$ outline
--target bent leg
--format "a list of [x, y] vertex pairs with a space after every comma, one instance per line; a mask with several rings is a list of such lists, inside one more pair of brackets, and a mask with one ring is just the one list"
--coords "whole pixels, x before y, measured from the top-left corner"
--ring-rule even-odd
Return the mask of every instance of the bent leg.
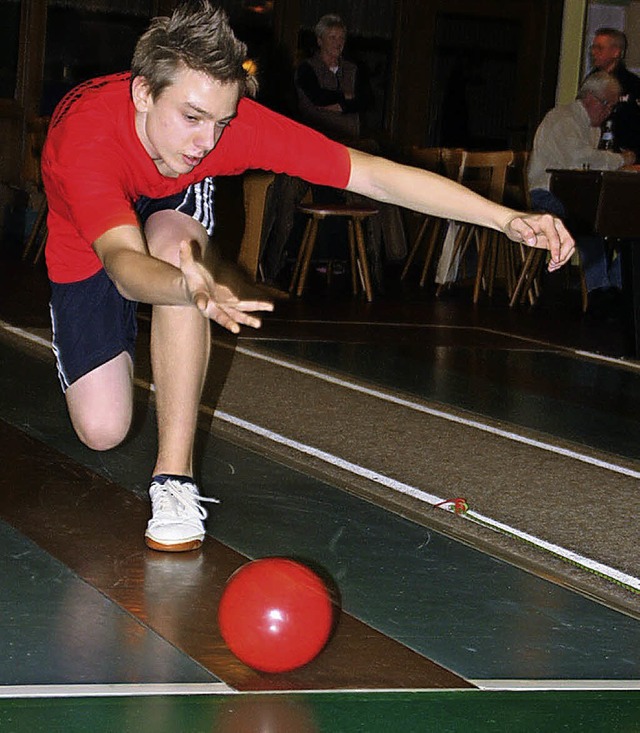
[[100, 271], [85, 280], [63, 284], [52, 282], [50, 307], [53, 337], [53, 349], [56, 357], [59, 379], [66, 398], [70, 418], [78, 436], [86, 445], [96, 450], [107, 450], [120, 443], [126, 436], [131, 422], [133, 400], [132, 387], [133, 358], [137, 330], [136, 304], [122, 297], [104, 271]]
[[94, 450], [107, 450], [121, 443], [128, 433], [132, 418], [133, 406], [133, 394], [132, 381], [133, 367], [130, 355], [125, 351], [117, 356], [81, 377], [66, 389], [65, 396], [70, 417], [74, 428], [81, 441]]

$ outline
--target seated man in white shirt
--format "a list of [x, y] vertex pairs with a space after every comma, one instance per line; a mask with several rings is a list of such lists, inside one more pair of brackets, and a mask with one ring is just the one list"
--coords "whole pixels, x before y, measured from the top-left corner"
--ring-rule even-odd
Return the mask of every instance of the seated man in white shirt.
[[[564, 219], [565, 211], [562, 202], [549, 191], [550, 175], [547, 170], [551, 168], [614, 170], [635, 163], [635, 153], [631, 151], [616, 152], [598, 149], [601, 126], [615, 108], [620, 95], [620, 83], [607, 72], [595, 72], [585, 79], [580, 88], [576, 99], [569, 104], [557, 106], [549, 111], [537, 129], [529, 162], [528, 179], [532, 208], [550, 212]], [[610, 259], [604, 240], [598, 237], [579, 237], [576, 241], [584, 271], [591, 302], [595, 304], [621, 289], [621, 278], [619, 258]]]

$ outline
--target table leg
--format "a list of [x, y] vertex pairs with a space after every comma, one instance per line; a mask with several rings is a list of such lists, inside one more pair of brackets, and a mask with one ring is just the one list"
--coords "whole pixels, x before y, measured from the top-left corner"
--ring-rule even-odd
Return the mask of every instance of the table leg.
[[625, 309], [625, 329], [627, 333], [627, 347], [631, 356], [636, 357], [640, 356], [640, 240], [625, 240], [620, 249], [622, 272], [623, 293]]
[[631, 327], [631, 332], [632, 338], [631, 343], [633, 356], [636, 357], [640, 354], [640, 247], [640, 241], [631, 241], [628, 246], [628, 250], [631, 258], [631, 269], [632, 277], [631, 292], [632, 296]]

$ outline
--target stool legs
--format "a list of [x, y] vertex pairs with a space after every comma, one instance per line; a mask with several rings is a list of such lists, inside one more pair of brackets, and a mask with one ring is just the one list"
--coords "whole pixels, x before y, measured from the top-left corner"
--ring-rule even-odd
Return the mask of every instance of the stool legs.
[[436, 217], [432, 223], [430, 239], [428, 243], [420, 279], [419, 283], [420, 287], [424, 287], [429, 269], [435, 250], [436, 243], [440, 235], [443, 220]]
[[401, 274], [400, 279], [404, 280], [415, 257], [428, 227], [430, 223], [430, 216], [425, 215], [421, 224], [417, 235], [405, 261], [405, 263]]
[[426, 216], [422, 222], [415, 240], [407, 257], [401, 274], [399, 279], [404, 280], [423, 240], [429, 231], [429, 236], [426, 248], [425, 257], [421, 272], [419, 283], [420, 287], [424, 287], [429, 269], [441, 231], [442, 219], [435, 217]]
[[[362, 279], [363, 289], [368, 302], [373, 301], [373, 290], [365, 244], [361, 217], [352, 215], [348, 220], [349, 253], [351, 269], [352, 287], [354, 295], [358, 292], [358, 270]], [[318, 232], [319, 221], [326, 217], [318, 215], [312, 215], [307, 223], [294, 268], [294, 270], [288, 292], [294, 292], [298, 297], [302, 296]]]
[[348, 229], [349, 251], [351, 275], [352, 289], [353, 295], [356, 295], [358, 291], [358, 285], [357, 260], [356, 245], [354, 229], [351, 219], [348, 223]]
[[536, 292], [531, 293], [531, 288], [535, 287], [537, 274], [541, 264], [544, 260], [546, 253], [542, 250], [532, 248], [528, 248], [525, 255], [524, 246], [520, 244], [520, 250], [523, 261], [522, 270], [515, 286], [508, 306], [513, 308], [520, 298], [524, 299], [526, 293], [530, 293], [530, 301], [532, 305], [535, 301]]
[[[451, 254], [450, 263], [454, 263], [457, 259], [461, 265], [462, 264], [464, 256], [471, 241], [476, 234], [475, 229], [475, 225], [461, 223], [458, 231], [456, 235]], [[435, 295], [439, 297], [443, 289], [449, 285], [449, 282], [438, 283]], [[452, 268], [450, 264], [449, 269]]]
[[364, 283], [364, 289], [367, 301], [370, 302], [373, 300], [373, 290], [371, 280], [362, 227], [362, 223], [361, 218], [353, 217], [352, 221], [352, 225], [355, 232], [356, 245], [358, 257], [358, 261], [361, 267], [362, 275]]
[[480, 292], [487, 264], [487, 259], [491, 268], [491, 245], [489, 232], [484, 228], [478, 232], [477, 237], [478, 246], [477, 247], [477, 268], [476, 277], [474, 282], [473, 303], [478, 304]]
[[315, 217], [311, 217], [306, 225], [305, 230], [298, 254], [289, 290], [291, 292], [295, 291], [298, 298], [302, 294], [306, 280], [313, 250], [317, 236], [318, 224], [318, 219]]

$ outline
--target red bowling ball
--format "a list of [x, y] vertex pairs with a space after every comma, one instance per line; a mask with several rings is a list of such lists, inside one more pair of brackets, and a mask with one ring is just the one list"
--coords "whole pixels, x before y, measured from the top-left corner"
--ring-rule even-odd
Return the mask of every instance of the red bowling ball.
[[223, 592], [218, 610], [219, 627], [224, 641], [236, 657], [254, 669], [267, 672], [283, 672], [295, 669], [309, 662], [317, 656], [328, 640], [333, 624], [333, 607], [328, 590], [319, 576], [301, 563], [285, 558], [265, 558], [250, 562], [239, 568], [229, 579]]

